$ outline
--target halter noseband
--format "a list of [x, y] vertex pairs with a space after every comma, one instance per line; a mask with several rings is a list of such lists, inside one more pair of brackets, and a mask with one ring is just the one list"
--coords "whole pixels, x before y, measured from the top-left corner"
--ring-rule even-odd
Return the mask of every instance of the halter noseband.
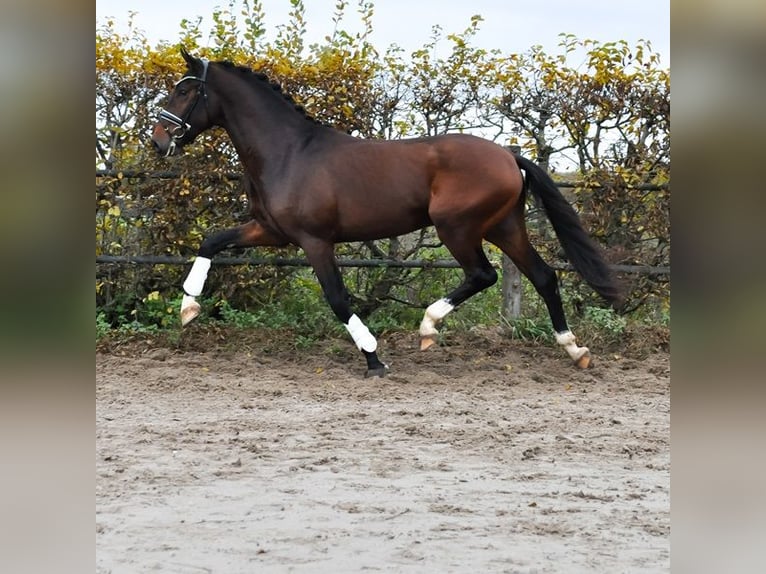
[[174, 90], [183, 82], [189, 80], [194, 80], [199, 82], [195, 99], [191, 106], [189, 107], [182, 118], [163, 108], [159, 113], [159, 119], [165, 121], [173, 126], [171, 129], [165, 128], [172, 139], [166, 156], [170, 156], [174, 153], [177, 141], [183, 138], [191, 127], [188, 120], [196, 107], [201, 93], [205, 101], [205, 105], [207, 108], [207, 95], [205, 87], [209, 61], [206, 59], [201, 59], [203, 66], [203, 71], [201, 77], [195, 76], [183, 76], [174, 86]]

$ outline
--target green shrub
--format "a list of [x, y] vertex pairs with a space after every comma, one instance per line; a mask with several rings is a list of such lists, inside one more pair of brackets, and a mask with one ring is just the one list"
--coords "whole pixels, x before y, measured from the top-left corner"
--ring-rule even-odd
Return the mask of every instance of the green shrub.
[[511, 338], [526, 341], [550, 342], [553, 340], [550, 319], [546, 317], [544, 318], [532, 317], [534, 318], [519, 317], [519, 318], [505, 321], [505, 326], [511, 337]]
[[97, 340], [101, 339], [107, 335], [111, 332], [112, 328], [111, 324], [106, 320], [106, 315], [102, 312], [97, 312], [96, 317], [96, 336]]
[[615, 311], [610, 308], [586, 307], [584, 311], [582, 319], [577, 323], [577, 331], [579, 336], [587, 336], [588, 340], [607, 346], [620, 343], [628, 325], [628, 319], [624, 316], [618, 315]]

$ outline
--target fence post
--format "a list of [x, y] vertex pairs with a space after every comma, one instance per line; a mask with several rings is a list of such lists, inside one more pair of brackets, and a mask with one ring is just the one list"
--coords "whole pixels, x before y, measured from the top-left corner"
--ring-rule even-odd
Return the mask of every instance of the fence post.
[[[502, 297], [502, 307], [501, 312], [504, 318], [510, 320], [516, 319], [521, 316], [522, 286], [521, 273], [512, 261], [503, 253], [502, 260], [502, 279], [501, 283]], [[505, 146], [510, 152], [519, 154], [521, 151], [520, 146], [514, 145]]]
[[504, 318], [511, 320], [519, 318], [521, 314], [522, 286], [522, 282], [521, 273], [512, 261], [507, 256], [503, 255], [502, 260], [502, 307], [501, 311]]

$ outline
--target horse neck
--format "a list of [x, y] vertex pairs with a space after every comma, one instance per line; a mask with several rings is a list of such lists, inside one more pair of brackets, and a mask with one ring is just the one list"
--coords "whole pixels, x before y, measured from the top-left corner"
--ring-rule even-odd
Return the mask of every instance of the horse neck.
[[239, 155], [241, 160], [252, 175], [259, 175], [271, 165], [276, 166], [281, 164], [303, 148], [316, 130], [320, 127], [309, 120], [279, 93], [266, 84], [258, 85], [258, 80], [247, 80], [243, 78], [236, 78], [229, 89], [221, 92], [220, 97], [223, 118], [220, 123], [227, 132]]

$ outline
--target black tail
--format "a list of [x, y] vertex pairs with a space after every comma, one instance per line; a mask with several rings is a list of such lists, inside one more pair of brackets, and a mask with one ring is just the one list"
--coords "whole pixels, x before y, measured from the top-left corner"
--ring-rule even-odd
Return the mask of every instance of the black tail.
[[577, 214], [559, 190], [552, 179], [536, 164], [514, 153], [517, 163], [526, 173], [526, 185], [535, 196], [540, 200], [569, 261], [574, 268], [593, 289], [614, 306], [618, 305], [620, 300], [619, 291], [598, 246], [585, 230]]

